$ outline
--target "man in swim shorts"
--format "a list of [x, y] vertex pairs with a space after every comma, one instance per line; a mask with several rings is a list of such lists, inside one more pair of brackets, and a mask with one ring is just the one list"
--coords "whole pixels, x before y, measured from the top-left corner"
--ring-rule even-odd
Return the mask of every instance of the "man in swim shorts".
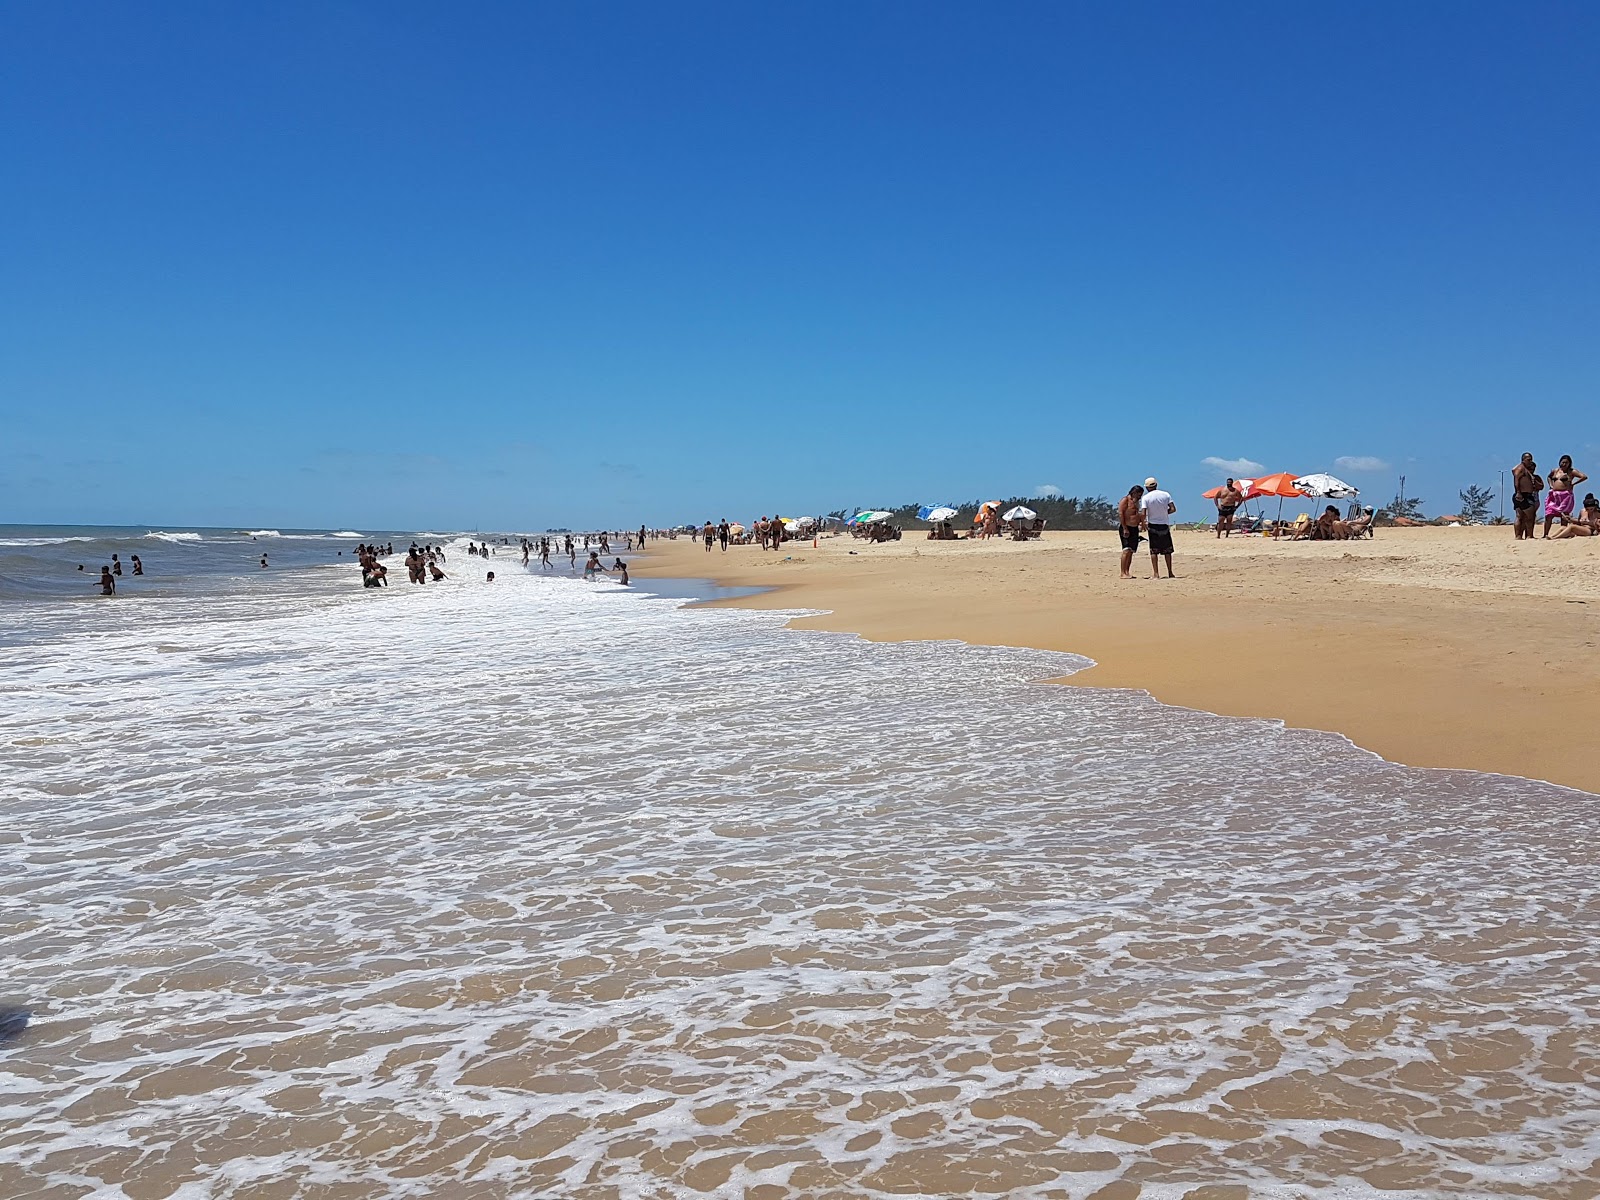
[[1215, 500], [1218, 516], [1216, 527], [1216, 534], [1219, 539], [1225, 536], [1231, 537], [1235, 514], [1244, 497], [1236, 486], [1233, 479], [1229, 478]]
[[1142, 540], [1140, 532], [1142, 517], [1141, 499], [1144, 493], [1144, 487], [1135, 484], [1119, 503], [1119, 535], [1122, 549], [1120, 579], [1131, 579], [1131, 562]]
[[1543, 488], [1543, 480], [1536, 474], [1537, 468], [1531, 452], [1524, 452], [1519, 462], [1513, 469], [1513, 504], [1515, 521], [1514, 534], [1516, 540], [1533, 539], [1538, 513], [1538, 497]]

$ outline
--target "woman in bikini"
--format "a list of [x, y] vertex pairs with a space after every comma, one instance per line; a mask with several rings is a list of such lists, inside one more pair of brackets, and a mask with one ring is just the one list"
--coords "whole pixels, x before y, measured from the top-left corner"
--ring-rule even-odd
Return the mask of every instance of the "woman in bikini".
[[1574, 488], [1588, 479], [1587, 475], [1574, 469], [1572, 456], [1562, 455], [1557, 466], [1548, 477], [1548, 491], [1545, 504], [1544, 537], [1549, 539], [1552, 524], [1558, 516], [1564, 527], [1571, 523], [1574, 506]]

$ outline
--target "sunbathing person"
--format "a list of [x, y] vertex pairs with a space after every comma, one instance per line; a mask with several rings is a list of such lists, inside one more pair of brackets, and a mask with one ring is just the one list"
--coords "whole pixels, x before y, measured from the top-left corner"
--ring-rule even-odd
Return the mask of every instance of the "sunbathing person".
[[1374, 514], [1372, 508], [1366, 508], [1361, 516], [1340, 523], [1347, 538], [1359, 538], [1372, 532], [1372, 523]]
[[1600, 502], [1593, 493], [1587, 493], [1584, 498], [1582, 510], [1571, 518], [1568, 522], [1551, 535], [1552, 540], [1576, 537], [1600, 536]]

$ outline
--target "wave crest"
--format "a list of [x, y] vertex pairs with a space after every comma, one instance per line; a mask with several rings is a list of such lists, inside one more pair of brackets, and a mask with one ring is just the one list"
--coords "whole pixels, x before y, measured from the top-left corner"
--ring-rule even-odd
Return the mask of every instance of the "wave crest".
[[147, 539], [154, 539], [177, 543], [188, 543], [199, 542], [203, 540], [202, 534], [195, 532], [178, 532], [174, 533], [163, 531], [150, 531], [143, 536]]

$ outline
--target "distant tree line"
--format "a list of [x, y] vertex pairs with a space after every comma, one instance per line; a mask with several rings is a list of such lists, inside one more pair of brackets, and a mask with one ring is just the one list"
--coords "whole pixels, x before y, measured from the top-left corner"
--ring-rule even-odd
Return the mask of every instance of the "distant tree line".
[[[1033, 510], [1047, 522], [1046, 528], [1053, 530], [1100, 530], [1115, 526], [1117, 522], [1117, 507], [1103, 496], [1088, 497], [1012, 497], [1000, 501], [1000, 512], [1005, 512], [1018, 505], [1023, 505]], [[880, 509], [892, 513], [891, 524], [913, 529], [926, 529], [930, 524], [916, 519], [916, 511], [923, 506], [917, 502]], [[974, 500], [955, 505], [958, 514], [951, 521], [959, 529], [971, 526], [983, 501]], [[856, 510], [838, 510], [831, 515], [848, 519]]]

